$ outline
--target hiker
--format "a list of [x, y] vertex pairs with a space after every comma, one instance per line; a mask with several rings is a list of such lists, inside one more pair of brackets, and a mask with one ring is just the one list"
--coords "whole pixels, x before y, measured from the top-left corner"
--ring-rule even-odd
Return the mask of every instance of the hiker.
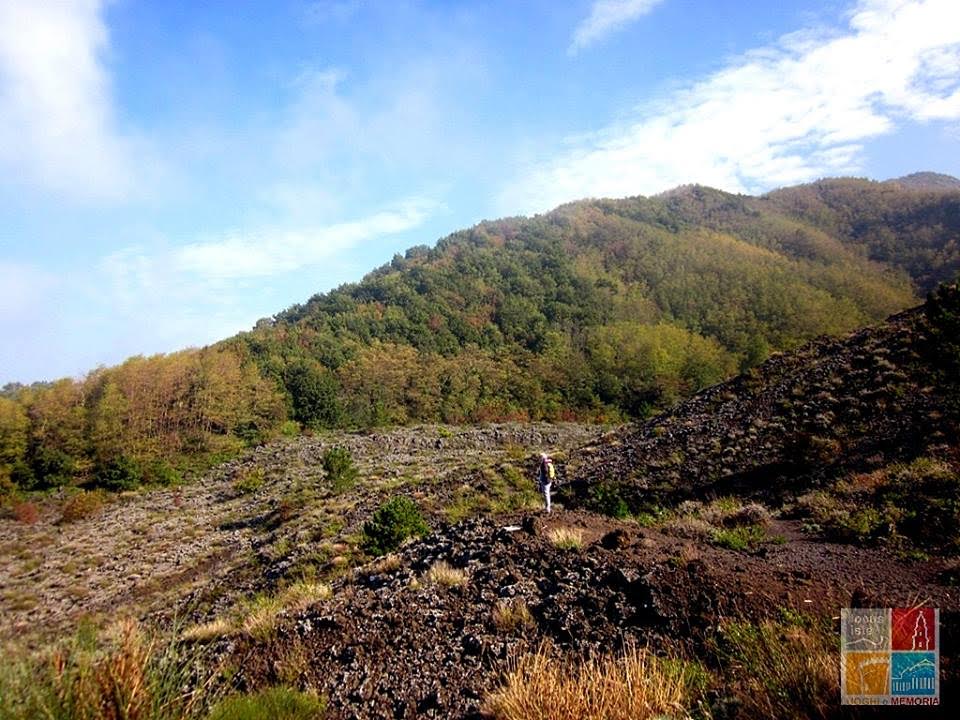
[[541, 453], [538, 468], [538, 488], [544, 495], [546, 512], [551, 513], [551, 487], [556, 474], [555, 468], [552, 460], [547, 453]]

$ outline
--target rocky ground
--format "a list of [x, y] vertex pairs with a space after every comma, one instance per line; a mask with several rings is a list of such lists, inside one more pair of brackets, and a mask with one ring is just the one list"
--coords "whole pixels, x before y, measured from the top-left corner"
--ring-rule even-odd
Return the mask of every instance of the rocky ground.
[[[460, 428], [426, 426], [363, 434], [337, 433], [285, 441], [260, 448], [214, 469], [199, 481], [174, 488], [123, 494], [82, 520], [62, 522], [61, 515], [66, 496], [62, 493], [40, 501], [40, 520], [28, 525], [7, 516], [0, 519], [0, 638], [61, 634], [82, 617], [107, 618], [120, 612], [130, 614], [169, 613], [173, 607], [182, 614], [216, 615], [242, 597], [269, 590], [274, 582], [294, 568], [311, 563], [322, 572], [346, 568], [360, 559], [354, 554], [358, 530], [376, 506], [395, 493], [413, 496], [435, 524], [447, 519], [446, 510], [462, 499], [464, 513], [505, 462], [525, 469], [537, 452], [575, 446], [597, 437], [599, 428], [572, 424], [515, 424]], [[320, 462], [323, 452], [334, 445], [349, 448], [361, 474], [355, 488], [339, 494], [330, 493]], [[256, 472], [264, 478], [259, 486], [241, 493], [238, 481]]]
[[886, 323], [860, 330], [842, 338], [823, 337], [791, 353], [776, 355], [749, 373], [706, 390], [673, 409], [642, 424], [619, 429], [572, 455], [569, 469], [575, 491], [569, 499], [585, 499], [584, 487], [600, 482], [620, 483], [634, 506], [693, 497], [712, 497], [729, 493], [760, 498], [775, 506], [808, 488], [825, 485], [846, 474], [871, 470], [927, 453], [939, 454], [956, 447], [957, 428], [944, 411], [943, 398], [930, 371], [922, 307], [891, 317]]
[[[333, 598], [287, 618], [270, 641], [228, 643], [240, 681], [250, 688], [282, 681], [318, 689], [330, 698], [332, 718], [478, 717], [484, 696], [497, 683], [511, 660], [547, 639], [578, 653], [615, 652], [632, 639], [661, 652], [699, 656], [717, 625], [733, 619], [755, 621], [765, 618], [806, 617], [837, 622], [841, 606], [908, 605], [921, 601], [941, 608], [943, 644], [950, 648], [958, 638], [960, 593], [944, 579], [944, 560], [910, 563], [882, 551], [826, 543], [799, 533], [794, 523], [778, 523], [774, 530], [789, 534], [788, 543], [767, 543], [756, 552], [739, 552], [680, 539], [659, 531], [582, 512], [560, 511], [549, 517], [536, 512], [467, 521], [438, 532], [378, 564], [362, 567], [335, 582]], [[530, 610], [530, 621], [507, 627], [495, 617], [498, 603], [521, 604]], [[463, 572], [462, 584], [448, 586], [430, 581], [430, 569], [442, 561]], [[582, 531], [583, 546], [563, 550], [552, 542], [550, 532], [559, 527]], [[945, 696], [957, 688], [953, 657], [944, 655]]]
[[[127, 613], [167, 626], [176, 618], [192, 624], [217, 679], [245, 691], [279, 683], [322, 692], [334, 718], [478, 717], [485, 697], [519, 655], [548, 641], [576, 655], [614, 652], [633, 641], [660, 653], [705, 663], [715, 679], [727, 677], [713, 650], [722, 626], [777, 621], [785, 643], [798, 628], [821, 628], [833, 659], [840, 608], [930, 605], [941, 609], [941, 671], [945, 718], [960, 688], [954, 648], [960, 637], [960, 561], [953, 546], [896, 545], [891, 534], [843, 544], [786, 511], [809, 489], [834, 490], [855, 474], [865, 497], [895, 476], [891, 468], [925, 456], [930, 505], [919, 518], [955, 519], [957, 429], [924, 365], [927, 348], [920, 312], [912, 311], [842, 339], [822, 338], [789, 355], [774, 356], [753, 373], [714, 387], [647, 423], [614, 429], [569, 424], [497, 425], [463, 428], [429, 426], [362, 434], [341, 433], [285, 440], [253, 451], [182, 487], [125, 494], [74, 523], [61, 520], [66, 496], [46, 497], [35, 524], [0, 516], [0, 640], [39, 641], [68, 633], [82, 616], [102, 621]], [[360, 528], [381, 503], [400, 494], [416, 501], [433, 532], [378, 561], [360, 550]], [[538, 452], [553, 452], [560, 470], [557, 513], [543, 515], [531, 480]], [[321, 469], [322, 454], [334, 445], [348, 448], [360, 470], [356, 485], [336, 489]], [[315, 589], [308, 603], [270, 605], [270, 621], [251, 631], [257, 597], [279, 598], [300, 580]], [[597, 505], [597, 487], [614, 486], [636, 514], [626, 521], [587, 511]], [[738, 717], [721, 689], [713, 688], [707, 717]], [[580, 539], [563, 547], [554, 534], [561, 529]], [[750, 541], [739, 547], [728, 540], [742, 530]]]

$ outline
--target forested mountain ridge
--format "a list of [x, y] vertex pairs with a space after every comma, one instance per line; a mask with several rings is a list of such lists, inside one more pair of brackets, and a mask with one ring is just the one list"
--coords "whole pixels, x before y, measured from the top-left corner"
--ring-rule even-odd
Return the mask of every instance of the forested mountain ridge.
[[224, 457], [243, 446], [303, 427], [363, 427], [419, 421], [468, 422], [500, 419], [621, 418], [643, 416], [763, 360], [772, 351], [791, 348], [822, 333], [841, 334], [918, 303], [921, 292], [958, 272], [960, 191], [920, 190], [845, 178], [782, 190], [757, 198], [689, 185], [656, 197], [577, 201], [540, 216], [484, 222], [440, 240], [435, 247], [417, 246], [359, 281], [316, 296], [211, 347], [149, 358], [135, 357], [116, 367], [98, 369], [84, 379], [13, 390], [0, 397], [0, 481], [26, 487], [61, 484], [75, 478], [121, 488], [144, 478], [163, 482], [198, 458]]

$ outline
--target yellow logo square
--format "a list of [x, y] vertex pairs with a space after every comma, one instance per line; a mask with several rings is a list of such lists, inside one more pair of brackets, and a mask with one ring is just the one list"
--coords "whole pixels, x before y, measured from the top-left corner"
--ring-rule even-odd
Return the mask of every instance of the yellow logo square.
[[845, 652], [841, 658], [844, 665], [844, 683], [843, 694], [852, 696], [875, 695], [890, 695], [890, 654], [885, 652]]

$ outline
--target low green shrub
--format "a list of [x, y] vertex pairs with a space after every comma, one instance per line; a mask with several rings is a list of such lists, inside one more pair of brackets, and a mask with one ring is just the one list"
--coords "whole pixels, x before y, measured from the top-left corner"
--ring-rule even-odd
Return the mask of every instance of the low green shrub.
[[361, 546], [364, 551], [376, 556], [384, 555], [398, 548], [408, 537], [425, 535], [429, 530], [416, 504], [407, 497], [395, 497], [381, 506], [364, 525]]
[[180, 472], [164, 460], [155, 460], [144, 465], [142, 478], [144, 483], [152, 485], [170, 486], [180, 484], [183, 480]]
[[712, 535], [712, 542], [718, 546], [738, 551], [753, 549], [768, 539], [766, 528], [761, 525], [747, 525], [730, 528], [715, 529]]
[[325, 451], [322, 458], [322, 465], [334, 493], [344, 492], [352, 487], [355, 483], [358, 475], [358, 471], [354, 464], [352, 456], [347, 448], [336, 446]]
[[264, 468], [256, 467], [243, 471], [238, 474], [233, 483], [233, 488], [238, 494], [243, 495], [250, 494], [258, 490], [264, 484], [265, 478]]
[[607, 516], [620, 519], [627, 519], [630, 515], [630, 509], [616, 486], [609, 483], [601, 483], [594, 486], [590, 492], [589, 507], [594, 511]]
[[287, 437], [295, 437], [299, 435], [301, 431], [301, 426], [296, 420], [287, 420], [280, 425], [279, 430], [280, 435]]

